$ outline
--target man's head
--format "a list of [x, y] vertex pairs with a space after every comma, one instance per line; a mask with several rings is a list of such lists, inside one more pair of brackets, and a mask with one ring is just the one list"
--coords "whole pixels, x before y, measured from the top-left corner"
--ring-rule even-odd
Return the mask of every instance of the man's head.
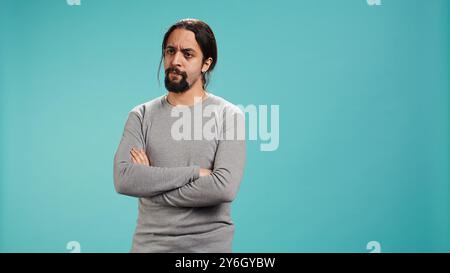
[[164, 36], [162, 44], [162, 55], [159, 70], [164, 60], [165, 81], [165, 85], [168, 91], [177, 93], [181, 93], [186, 91], [199, 81], [204, 89], [208, 84], [210, 72], [213, 70], [217, 61], [217, 47], [215, 38], [213, 32], [207, 24], [197, 19], [184, 19], [179, 21], [170, 27]]

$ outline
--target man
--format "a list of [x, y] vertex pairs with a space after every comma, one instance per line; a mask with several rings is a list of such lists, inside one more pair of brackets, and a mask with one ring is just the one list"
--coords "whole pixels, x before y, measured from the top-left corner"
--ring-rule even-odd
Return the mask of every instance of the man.
[[[114, 180], [116, 191], [121, 194], [139, 197], [139, 215], [132, 246], [131, 252], [231, 252], [234, 227], [230, 214], [231, 203], [237, 194], [243, 174], [246, 154], [245, 149], [245, 131], [244, 114], [238, 107], [206, 90], [209, 76], [217, 61], [217, 49], [214, 35], [207, 23], [194, 19], [184, 19], [171, 26], [164, 37], [162, 45], [162, 58], [164, 65], [167, 94], [135, 107], [129, 113], [122, 137], [114, 159]], [[216, 137], [203, 137], [210, 132]], [[198, 117], [198, 107], [203, 113]]]

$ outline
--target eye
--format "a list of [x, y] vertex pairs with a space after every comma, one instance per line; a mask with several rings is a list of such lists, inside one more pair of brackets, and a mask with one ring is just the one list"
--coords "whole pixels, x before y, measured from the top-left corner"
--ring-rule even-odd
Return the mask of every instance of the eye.
[[187, 58], [191, 58], [193, 55], [190, 53], [187, 52], [183, 55]]
[[172, 48], [167, 48], [166, 50], [166, 54], [172, 55], [173, 53], [174, 55], [174, 49]]

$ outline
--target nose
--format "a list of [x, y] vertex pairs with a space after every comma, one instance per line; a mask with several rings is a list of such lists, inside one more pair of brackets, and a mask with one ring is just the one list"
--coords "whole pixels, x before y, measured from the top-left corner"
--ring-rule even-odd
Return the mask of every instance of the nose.
[[180, 56], [181, 53], [180, 52], [176, 52], [173, 56], [172, 60], [171, 61], [171, 66], [181, 66], [181, 60], [182, 56]]

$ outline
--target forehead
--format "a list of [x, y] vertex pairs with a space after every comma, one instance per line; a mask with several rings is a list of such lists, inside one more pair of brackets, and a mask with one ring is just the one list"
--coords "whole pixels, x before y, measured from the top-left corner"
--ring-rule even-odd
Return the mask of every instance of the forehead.
[[178, 29], [173, 30], [169, 36], [166, 43], [166, 46], [173, 46], [177, 48], [191, 48], [199, 52], [201, 52], [198, 44], [195, 38], [195, 34], [191, 31], [184, 29], [176, 28]]

